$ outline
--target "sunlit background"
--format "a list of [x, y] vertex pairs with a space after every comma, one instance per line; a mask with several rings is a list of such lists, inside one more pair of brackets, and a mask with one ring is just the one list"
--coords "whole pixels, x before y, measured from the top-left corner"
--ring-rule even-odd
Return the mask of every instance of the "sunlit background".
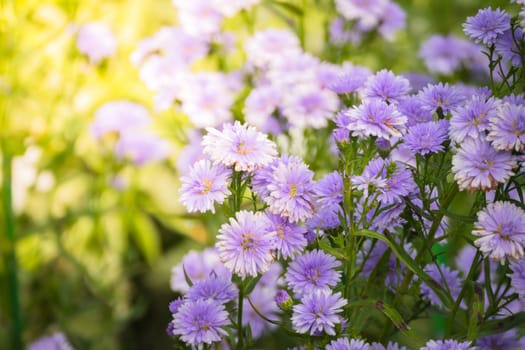
[[[0, 247], [4, 258], [0, 260], [0, 349], [9, 348], [15, 327], [20, 328], [24, 344], [57, 331], [63, 332], [76, 349], [171, 349], [165, 329], [170, 317], [167, 305], [174, 295], [169, 286], [171, 268], [191, 249], [199, 249], [211, 243], [222, 220], [211, 214], [198, 218], [188, 215], [177, 199], [179, 180], [177, 165], [181, 150], [188, 138], [186, 131], [191, 122], [179, 108], [169, 108], [159, 113], [154, 106], [154, 94], [140, 77], [139, 68], [130, 58], [140, 42], [165, 26], [178, 25], [176, 9], [169, 0], [141, 1], [43, 1], [5, 0], [0, 2], [0, 103], [3, 175]], [[391, 41], [377, 40], [326, 51], [327, 25], [336, 11], [329, 0], [282, 0], [281, 4], [267, 0], [258, 4], [253, 12], [239, 14], [224, 21], [223, 28], [236, 34], [227, 53], [211, 55], [194, 63], [191, 69], [234, 71], [241, 68], [244, 60], [241, 43], [257, 29], [302, 23], [306, 50], [330, 62], [339, 63], [348, 60], [374, 69], [388, 68], [397, 73], [412, 72], [429, 73], [418, 54], [423, 42], [432, 34], [456, 34], [461, 37], [461, 23], [483, 6], [508, 6], [506, 1], [466, 0], [403, 0], [397, 1], [407, 13], [407, 27]], [[145, 128], [162, 139], [162, 145], [147, 152], [160, 152], [159, 159], [141, 163], [139, 151], [131, 149], [115, 154], [116, 135], [107, 134], [98, 139], [92, 129], [96, 112], [105, 102], [127, 100], [144, 105], [153, 121]], [[79, 38], [83, 27], [95, 21], [110, 32], [99, 46], [116, 47], [106, 58], [89, 57], [83, 53]], [[13, 294], [13, 280], [9, 267], [15, 247], [17, 263], [17, 298]], [[18, 323], [13, 316], [15, 299], [19, 303], [21, 318]], [[305, 7], [302, 16], [282, 3]], [[12, 202], [9, 198], [7, 187], [12, 188]], [[275, 345], [270, 339], [267, 349]], [[11, 167], [12, 181], [7, 176]], [[236, 99], [242, 100], [242, 91]]]

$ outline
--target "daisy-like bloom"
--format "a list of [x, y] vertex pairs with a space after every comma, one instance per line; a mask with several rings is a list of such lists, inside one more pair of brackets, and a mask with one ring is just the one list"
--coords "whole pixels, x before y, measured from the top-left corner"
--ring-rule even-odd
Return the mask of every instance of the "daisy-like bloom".
[[329, 39], [331, 43], [337, 46], [341, 46], [351, 42], [354, 46], [360, 44], [363, 38], [363, 35], [366, 31], [361, 22], [357, 22], [350, 28], [348, 28], [350, 22], [342, 17], [336, 17], [331, 23], [329, 27]]
[[496, 150], [486, 141], [478, 139], [466, 140], [456, 154], [452, 157], [452, 171], [461, 191], [465, 189], [470, 191], [477, 190], [481, 190], [486, 191], [495, 189], [498, 183], [504, 183], [509, 177], [513, 175], [512, 169], [516, 166], [516, 161], [510, 153]]
[[92, 22], [80, 27], [76, 43], [79, 51], [88, 56], [90, 61], [95, 64], [99, 63], [104, 59], [112, 56], [116, 52], [117, 42], [115, 36], [108, 26], [99, 22]]
[[263, 132], [278, 134], [282, 131], [278, 121], [273, 117], [273, 113], [279, 108], [282, 98], [282, 94], [278, 89], [271, 85], [263, 85], [253, 89], [245, 100], [245, 105], [243, 111], [246, 123], [254, 126]]
[[525, 299], [525, 260], [521, 260], [517, 261], [510, 264], [510, 268], [512, 272], [509, 276], [511, 279], [511, 284], [514, 290], [514, 292], [518, 294], [521, 299]]
[[130, 130], [139, 129], [148, 126], [151, 122], [151, 118], [147, 109], [140, 104], [125, 100], [114, 101], [108, 102], [99, 107], [95, 113], [95, 119], [91, 125], [90, 130], [94, 137], [100, 139], [108, 133], [114, 132], [120, 135]]
[[210, 299], [215, 300], [221, 303], [225, 303], [237, 299], [238, 291], [235, 285], [229, 280], [217, 277], [213, 278], [214, 277], [195, 283], [186, 294], [186, 298], [189, 300], [194, 301], [201, 299]]
[[297, 332], [301, 334], [309, 333], [311, 335], [317, 335], [322, 332], [332, 336], [335, 335], [335, 324], [341, 323], [344, 319], [337, 314], [343, 311], [343, 307], [347, 304], [347, 300], [341, 297], [341, 293], [332, 294], [329, 290], [317, 290], [311, 293], [305, 294], [301, 300], [301, 303], [293, 307], [293, 314], [291, 318], [293, 329]]
[[306, 226], [308, 231], [312, 231], [317, 234], [320, 230], [328, 229], [332, 229], [336, 228], [341, 225], [340, 219], [339, 215], [343, 215], [343, 211], [341, 206], [338, 204], [336, 205], [325, 205], [318, 207], [313, 217], [306, 221]]
[[445, 115], [451, 110], [461, 105], [464, 100], [464, 97], [456, 87], [447, 85], [449, 83], [439, 83], [436, 85], [427, 85], [418, 95], [425, 108], [434, 112], [440, 107]]
[[302, 251], [307, 245], [307, 241], [305, 237], [306, 229], [297, 223], [292, 223], [279, 215], [268, 213], [267, 215], [270, 222], [270, 231], [275, 232], [275, 246], [277, 253], [277, 258], [285, 258], [283, 259], [291, 258], [296, 254]]
[[504, 103], [499, 109], [497, 114], [490, 119], [489, 132], [487, 140], [491, 141], [494, 148], [501, 150], [509, 151], [514, 150], [518, 152], [525, 150], [525, 106], [520, 106], [507, 103]]
[[364, 98], [380, 99], [385, 102], [392, 103], [398, 103], [410, 92], [410, 84], [408, 80], [401, 76], [397, 76], [389, 70], [383, 69], [367, 79], [363, 93]]
[[455, 340], [450, 339], [448, 340], [430, 340], [419, 350], [475, 350], [478, 348], [471, 346], [471, 342], [459, 342]]
[[169, 310], [173, 315], [177, 313], [180, 307], [181, 306], [187, 301], [181, 297], [178, 298], [174, 300], [169, 303]]
[[375, 136], [384, 138], [388, 140], [394, 137], [401, 137], [405, 129], [407, 118], [399, 112], [395, 106], [391, 104], [390, 105], [383, 101], [376, 99], [370, 99], [364, 101], [361, 105], [353, 107], [345, 112], [348, 116], [350, 121], [347, 127], [353, 135], [361, 138], [365, 138], [371, 136]]
[[364, 341], [359, 339], [349, 339], [346, 337], [334, 340], [328, 344], [325, 348], [325, 350], [370, 350], [370, 345]]
[[40, 338], [33, 342], [28, 346], [28, 350], [73, 350], [73, 348], [70, 344], [68, 340], [63, 333], [57, 332], [49, 336], [45, 336]]
[[138, 166], [154, 161], [159, 161], [168, 157], [170, 149], [169, 145], [167, 141], [148, 131], [136, 131], [132, 132], [127, 132], [122, 135], [115, 145], [115, 153], [120, 159], [127, 158], [131, 159]]
[[321, 250], [313, 250], [296, 257], [289, 265], [285, 278], [289, 287], [293, 290], [295, 294], [299, 296], [307, 294], [317, 290], [324, 290], [329, 291], [330, 287], [334, 287], [340, 280], [341, 272], [334, 269], [340, 267], [341, 263], [331, 255], [325, 253]]
[[448, 132], [449, 122], [446, 120], [440, 120], [436, 122], [433, 121], [424, 123], [420, 123], [410, 127], [407, 134], [404, 138], [404, 142], [407, 147], [415, 153], [423, 155], [430, 153], [442, 152], [444, 149], [443, 143], [448, 139]]
[[369, 68], [362, 66], [354, 65], [349, 62], [345, 62], [341, 69], [341, 73], [336, 77], [332, 81], [327, 87], [329, 89], [339, 94], [347, 94], [359, 91], [363, 88], [367, 80], [372, 74]]
[[172, 269], [172, 274], [170, 283], [173, 291], [182, 293], [186, 293], [190, 288], [186, 280], [184, 272], [185, 271], [192, 284], [194, 284], [207, 279], [211, 276], [228, 280], [231, 280], [231, 273], [221, 262], [217, 250], [214, 248], [208, 248], [200, 252], [192, 251], [185, 255], [181, 262]]
[[214, 342], [221, 341], [222, 337], [228, 335], [224, 327], [229, 325], [228, 314], [223, 304], [217, 301], [209, 299], [201, 299], [194, 301], [188, 301], [179, 307], [178, 313], [174, 315], [172, 334], [179, 335], [181, 340], [193, 347], [201, 347], [205, 344], [211, 345]]
[[183, 205], [187, 208], [188, 212], [205, 212], [209, 210], [213, 213], [215, 212], [214, 203], [222, 204], [226, 198], [231, 193], [228, 187], [231, 170], [220, 164], [213, 164], [208, 160], [204, 159], [197, 162], [191, 167], [188, 176], [181, 176], [181, 187], [179, 191], [179, 199]]
[[380, 158], [376, 158], [371, 160], [365, 168], [361, 176], [352, 176], [352, 185], [359, 190], [364, 190], [365, 196], [369, 196], [368, 191], [371, 189], [379, 192], [378, 199], [380, 202], [386, 205], [403, 202], [403, 198], [409, 195], [415, 191], [416, 187], [411, 171], [401, 163], [391, 161]]
[[209, 156], [212, 161], [233, 167], [237, 171], [252, 171], [257, 167], [268, 165], [274, 159], [277, 154], [276, 147], [274, 143], [268, 139], [267, 135], [259, 132], [252, 126], [242, 125], [237, 121], [233, 124], [224, 124], [222, 131], [212, 128], [206, 128], [208, 134], [203, 137], [202, 145], [204, 153]]
[[268, 211], [286, 218], [292, 223], [305, 220], [313, 216], [315, 208], [314, 203], [314, 194], [313, 189], [314, 185], [313, 178], [313, 172], [301, 161], [279, 161], [272, 172], [270, 181], [267, 186], [268, 196], [262, 199], [269, 205]]
[[318, 85], [312, 84], [301, 84], [285, 95], [283, 102], [283, 108], [282, 112], [292, 126], [300, 128], [305, 128], [310, 127], [315, 129], [319, 129], [325, 127], [339, 106], [339, 100], [337, 96], [334, 92], [325, 89], [321, 89]]
[[478, 213], [478, 219], [472, 234], [479, 237], [474, 243], [485, 256], [503, 264], [507, 258], [510, 260], [517, 260], [523, 258], [524, 254], [525, 238], [525, 211], [509, 202], [502, 201], [488, 204], [486, 208]]
[[482, 138], [489, 125], [489, 120], [495, 117], [497, 113], [497, 107], [498, 103], [496, 99], [492, 98], [485, 99], [485, 97], [476, 95], [471, 98], [466, 104], [453, 110], [451, 114], [449, 132], [450, 138], [457, 143], [461, 143], [467, 139], [473, 139]]
[[380, 26], [378, 27], [378, 31], [385, 40], [392, 41], [395, 37], [396, 33], [400, 30], [406, 27], [406, 14], [404, 10], [396, 2], [390, 1], [387, 5], [386, 9], [383, 13], [383, 17]]
[[263, 67], [270, 63], [273, 63], [278, 57], [282, 57], [284, 55], [294, 54], [301, 51], [299, 40], [295, 34], [289, 30], [279, 29], [267, 29], [258, 31], [250, 38], [245, 42], [244, 49], [247, 55], [247, 61], [257, 67]]
[[343, 110], [335, 116], [334, 121], [337, 127], [333, 131], [332, 135], [333, 139], [336, 143], [341, 143], [349, 140], [350, 132], [347, 127], [350, 123], [351, 119], [348, 115], [347, 110]]
[[274, 258], [272, 252], [275, 246], [275, 232], [270, 231], [270, 225], [266, 216], [260, 212], [255, 213], [242, 210], [236, 213], [235, 218], [230, 218], [229, 224], [227, 223], [223, 224], [219, 230], [216, 246], [221, 260], [228, 269], [239, 276], [243, 278], [249, 275], [255, 277], [257, 274], [267, 272]]
[[[425, 266], [424, 270], [431, 278], [448, 291], [454, 300], [457, 299], [462, 287], [461, 286], [462, 282], [459, 276], [459, 271], [450, 269], [448, 266], [434, 264], [432, 263]], [[420, 287], [422, 298], [428, 300], [432, 304], [441, 307], [443, 306], [441, 300], [435, 293], [426, 283], [422, 283]]]
[[380, 22], [387, 8], [389, 1], [387, 0], [336, 0], [336, 10], [348, 20], [357, 20], [370, 30]]
[[471, 39], [477, 43], [482, 43], [488, 46], [495, 43], [498, 38], [507, 30], [511, 28], [511, 21], [510, 15], [503, 10], [498, 9], [494, 10], [490, 7], [484, 9], [480, 9], [476, 15], [477, 16], [469, 16], [463, 26], [465, 34]]
[[386, 347], [383, 345], [379, 343], [372, 343], [370, 347], [370, 350], [407, 350], [407, 348], [403, 346], [399, 346], [397, 343], [393, 342], [388, 342], [387, 346]]
[[210, 38], [211, 36], [220, 32], [220, 27], [224, 18], [223, 14], [219, 11], [219, 7], [214, 1], [204, 0], [194, 0], [190, 1], [180, 0], [172, 0], [173, 5], [177, 8], [177, 13], [179, 22], [184, 31], [191, 35], [204, 37], [205, 38]]
[[319, 205], [325, 207], [338, 206], [342, 202], [343, 198], [343, 180], [341, 174], [335, 171], [325, 175], [323, 178], [316, 182], [314, 189], [316, 200]]
[[478, 349], [482, 350], [503, 349], [519, 349], [520, 345], [516, 337], [516, 330], [515, 328], [508, 331], [488, 336], [482, 337], [476, 340], [476, 345]]
[[[250, 326], [253, 339], [259, 338], [266, 331], [270, 329], [276, 328], [276, 325], [268, 322], [259, 316], [253, 308], [255, 307], [260, 314], [271, 320], [278, 320], [279, 307], [274, 301], [276, 294], [275, 286], [269, 286], [257, 284], [253, 291], [243, 300], [243, 326]], [[248, 297], [253, 305], [253, 307], [249, 303]]]
[[413, 95], [408, 97], [401, 101], [397, 108], [401, 114], [407, 117], [407, 126], [409, 127], [419, 123], [429, 122], [433, 120], [432, 116], [432, 112], [428, 110], [420, 100], [418, 96]]

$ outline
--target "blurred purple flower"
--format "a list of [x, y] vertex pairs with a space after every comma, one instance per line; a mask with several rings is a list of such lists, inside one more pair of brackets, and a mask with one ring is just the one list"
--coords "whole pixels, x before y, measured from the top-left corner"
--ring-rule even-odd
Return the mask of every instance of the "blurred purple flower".
[[354, 65], [349, 62], [345, 62], [341, 68], [341, 72], [332, 81], [327, 87], [329, 89], [339, 94], [347, 94], [357, 92], [361, 90], [364, 86], [367, 80], [372, 74], [369, 68], [362, 66]]
[[[461, 290], [462, 281], [459, 276], [459, 272], [451, 269], [447, 266], [443, 265], [437, 265], [436, 263], [432, 263], [425, 266], [424, 271], [435, 281], [450, 294], [453, 300], [456, 300]], [[439, 307], [443, 307], [441, 300], [437, 295], [424, 281], [420, 286], [422, 298], [428, 300], [430, 303]]]
[[337, 11], [348, 20], [358, 20], [369, 30], [380, 23], [383, 18], [383, 16], [388, 8], [389, 0], [336, 0], [335, 2]]
[[419, 54], [428, 70], [432, 73], [447, 75], [451, 75], [463, 65], [467, 66], [470, 61], [481, 55], [480, 48], [476, 45], [468, 41], [452, 35], [447, 36], [437, 35], [433, 35], [426, 40], [422, 45]]
[[406, 14], [404, 10], [396, 3], [392, 1], [389, 1], [383, 13], [381, 23], [378, 30], [382, 37], [389, 41], [393, 40], [397, 32], [402, 29], [406, 27]]
[[299, 40], [295, 34], [289, 30], [279, 29], [267, 29], [258, 31], [250, 38], [245, 42], [244, 47], [247, 57], [248, 63], [261, 68], [273, 63], [279, 57], [285, 56], [291, 54], [295, 54], [301, 52]]
[[27, 349], [30, 350], [73, 350], [73, 348], [70, 344], [68, 340], [62, 332], [56, 332], [51, 335], [42, 337], [31, 343], [29, 345]]
[[369, 350], [407, 350], [407, 348], [403, 346], [400, 346], [396, 343], [389, 341], [386, 347], [383, 345], [379, 343], [372, 343], [371, 346]]
[[512, 272], [512, 273], [508, 275], [511, 279], [511, 284], [514, 292], [518, 294], [520, 299], [525, 299], [525, 260], [522, 259], [517, 261], [510, 264], [509, 266]]
[[151, 118], [147, 109], [140, 104], [125, 100], [118, 100], [105, 103], [96, 110], [95, 114], [95, 118], [91, 125], [90, 130], [95, 138], [100, 139], [109, 132], [116, 132], [119, 136], [124, 133], [130, 130], [139, 129], [143, 128], [151, 123]]
[[250, 304], [248, 298], [260, 314], [271, 320], [278, 320], [278, 314], [280, 310], [274, 300], [277, 292], [274, 285], [271, 287], [257, 284], [253, 291], [243, 300], [243, 326], [249, 326], [251, 329], [251, 333], [254, 339], [256, 339], [263, 335], [266, 330], [276, 328], [276, 325], [268, 322], [259, 316]]
[[282, 96], [281, 92], [273, 86], [269, 85], [263, 85], [253, 89], [245, 100], [245, 105], [243, 111], [246, 123], [254, 126], [262, 132], [273, 134], [280, 134], [282, 131], [278, 120], [273, 115], [279, 108], [281, 104]]
[[471, 342], [459, 342], [455, 340], [450, 339], [448, 340], [430, 340], [419, 350], [475, 350], [478, 348], [471, 346]]
[[339, 338], [330, 342], [325, 348], [325, 350], [370, 350], [370, 345], [364, 341], [359, 339], [349, 339], [345, 337], [343, 338]]
[[77, 43], [76, 42], [79, 51], [88, 56], [90, 61], [95, 64], [99, 63], [104, 59], [110, 57], [115, 53], [117, 46], [116, 38], [110, 28], [106, 25], [100, 22], [93, 22], [81, 26], [78, 32]]
[[506, 30], [495, 42], [495, 47], [497, 52], [502, 56], [503, 62], [511, 62], [513, 66], [520, 67], [522, 66], [522, 58], [520, 55], [520, 49], [517, 44], [521, 45], [521, 44], [525, 39], [525, 35], [521, 28], [517, 27], [514, 31], [511, 29]]

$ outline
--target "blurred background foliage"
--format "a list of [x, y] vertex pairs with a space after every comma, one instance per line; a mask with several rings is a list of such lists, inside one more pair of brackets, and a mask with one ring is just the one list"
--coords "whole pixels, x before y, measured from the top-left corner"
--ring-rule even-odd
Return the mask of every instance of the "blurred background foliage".
[[[63, 0], [1, 0], [0, 5], [0, 132], [2, 140], [2, 163], [11, 162], [13, 170], [12, 186], [15, 245], [10, 242], [8, 234], [9, 211], [8, 202], [4, 200], [1, 214], [0, 247], [3, 257], [0, 261], [0, 348], [8, 348], [13, 322], [8, 278], [9, 250], [16, 245], [23, 339], [26, 344], [44, 334], [59, 330], [66, 334], [76, 349], [143, 349], [153, 344], [156, 349], [170, 348], [170, 340], [163, 331], [170, 318], [167, 305], [174, 295], [169, 288], [170, 270], [189, 249], [198, 249], [212, 241], [220, 221], [209, 214], [201, 222], [187, 215], [177, 200], [178, 178], [175, 168], [178, 154], [184, 142], [183, 128], [188, 119], [174, 111], [153, 114], [158, 134], [170, 141], [171, 151], [167, 160], [138, 167], [116, 158], [109, 149], [110, 139], [99, 142], [88, 131], [94, 112], [105, 101], [126, 99], [142, 103], [152, 111], [152, 94], [139, 79], [137, 69], [130, 63], [129, 56], [139, 42], [165, 25], [176, 25], [176, 11], [169, 0], [87, 1]], [[403, 0], [397, 1], [407, 13], [407, 28], [392, 42], [369, 39], [358, 47], [328, 48], [326, 26], [335, 13], [332, 2], [327, 0], [281, 0], [305, 10], [302, 15], [274, 1], [266, 0], [256, 7], [256, 13], [228, 19], [223, 26], [238, 33], [238, 44], [255, 29], [273, 26], [302, 28], [306, 49], [326, 60], [338, 63], [347, 60], [375, 69], [389, 68], [398, 73], [411, 71], [426, 72], [418, 54], [421, 43], [433, 33], [461, 35], [461, 23], [481, 6], [508, 7], [508, 1], [466, 0]], [[110, 26], [118, 41], [116, 54], [99, 65], [92, 64], [78, 50], [75, 43], [78, 26], [93, 21], [100, 21]], [[222, 63], [231, 70], [241, 67], [243, 56], [239, 48]], [[204, 59], [195, 69], [214, 69], [220, 62]], [[7, 192], [5, 180], [1, 194], [6, 200]]]

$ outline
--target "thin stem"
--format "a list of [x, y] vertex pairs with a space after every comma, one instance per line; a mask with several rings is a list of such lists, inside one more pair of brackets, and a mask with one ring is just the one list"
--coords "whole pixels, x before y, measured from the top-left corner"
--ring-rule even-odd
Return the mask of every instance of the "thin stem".
[[244, 348], [242, 319], [243, 309], [244, 287], [242, 281], [239, 286], [238, 305], [237, 326], [238, 340], [236, 348], [238, 350], [240, 350]]
[[16, 236], [14, 216], [12, 204], [12, 158], [6, 137], [2, 138], [3, 158], [2, 164], [3, 192], [2, 198], [4, 213], [4, 227], [7, 240], [7, 251], [5, 257], [5, 262], [7, 269], [7, 277], [9, 304], [11, 307], [11, 317], [12, 321], [11, 338], [12, 349], [18, 350], [23, 348], [22, 337], [22, 333], [23, 327], [21, 315], [21, 305], [19, 297], [18, 278], [18, 271], [16, 251]]

